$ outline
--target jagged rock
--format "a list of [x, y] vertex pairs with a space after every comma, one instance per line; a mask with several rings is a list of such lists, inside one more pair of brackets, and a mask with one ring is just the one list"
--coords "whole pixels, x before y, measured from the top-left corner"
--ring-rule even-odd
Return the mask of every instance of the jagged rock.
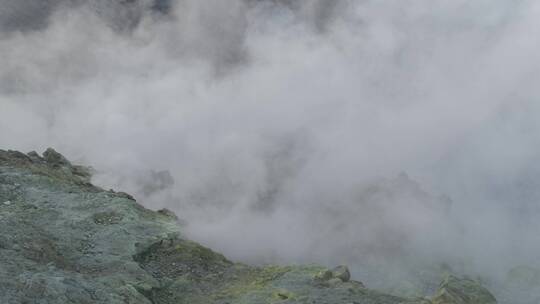
[[[181, 237], [181, 227], [169, 211], [156, 212], [146, 209], [127, 196], [103, 190], [88, 183], [66, 159], [52, 150], [46, 153], [43, 161], [34, 155], [0, 150], [0, 202], [11, 202], [0, 206], [0, 303], [48, 303], [167, 304], [198, 304], [305, 303], [376, 303], [381, 304], [424, 303], [423, 299], [397, 297], [366, 288], [359, 282], [351, 281], [348, 269], [342, 266], [330, 271], [320, 266], [275, 266], [255, 267], [232, 262], [217, 252]], [[452, 281], [443, 286], [444, 290], [439, 297], [455, 294], [454, 287], [461, 285]], [[318, 284], [317, 274], [321, 274], [325, 284]], [[463, 294], [469, 295], [466, 287]]]
[[54, 165], [63, 166], [71, 166], [71, 163], [61, 154], [57, 152], [52, 148], [49, 148], [43, 153], [43, 157], [46, 162], [54, 166]]
[[494, 296], [485, 288], [481, 286], [478, 282], [468, 279], [462, 279], [452, 276], [448, 276], [441, 284], [437, 294], [433, 297], [432, 302], [434, 304], [496, 304], [497, 302]]
[[28, 155], [26, 156], [30, 157], [30, 158], [33, 162], [37, 162], [44, 161], [44, 160], [36, 151], [32, 151], [26, 154]]
[[7, 150], [9, 151], [0, 150], [0, 164], [7, 166], [14, 166], [19, 168], [29, 170], [37, 175], [45, 175], [58, 178], [73, 183], [85, 185], [89, 187], [95, 187], [90, 184], [91, 173], [92, 169], [90, 167], [74, 165], [62, 155], [51, 148], [49, 148], [43, 153], [43, 157], [39, 156], [36, 152], [31, 152], [27, 154], [21, 153], [22, 152]]

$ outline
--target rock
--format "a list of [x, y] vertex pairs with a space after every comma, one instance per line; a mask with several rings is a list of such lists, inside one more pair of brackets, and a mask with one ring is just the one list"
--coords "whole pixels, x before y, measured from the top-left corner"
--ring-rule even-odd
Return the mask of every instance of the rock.
[[175, 213], [171, 211], [168, 209], [164, 208], [157, 211], [157, 213], [158, 213], [166, 217], [168, 217], [172, 218], [176, 220], [179, 220]]
[[30, 151], [32, 152], [27, 153], [28, 157], [30, 157], [30, 159], [34, 162], [40, 162], [45, 160], [35, 151]]
[[71, 166], [71, 163], [61, 154], [57, 152], [52, 148], [48, 148], [43, 154], [43, 157], [46, 162], [52, 165], [65, 166]]
[[328, 286], [330, 287], [334, 287], [339, 285], [343, 283], [344, 282], [340, 279], [335, 277], [327, 281]]
[[316, 280], [323, 281], [327, 281], [333, 278], [333, 272], [327, 269], [326, 270], [319, 272], [315, 277]]
[[481, 286], [478, 282], [468, 279], [462, 279], [452, 276], [448, 276], [441, 284], [439, 289], [435, 296], [431, 299], [433, 304], [496, 304], [497, 302], [494, 296], [485, 288]]
[[318, 273], [314, 278], [319, 281], [329, 281], [332, 279], [337, 279], [341, 281], [342, 282], [347, 282], [349, 281], [351, 276], [348, 267], [343, 265], [340, 265], [331, 270], [326, 269]]
[[344, 282], [348, 282], [349, 281], [351, 277], [348, 267], [343, 265], [341, 265], [336, 267], [330, 272], [332, 272], [332, 276], [339, 279]]
[[115, 192], [116, 196], [123, 198], [130, 199], [128, 200], [136, 201], [136, 199], [131, 195], [125, 192]]
[[29, 156], [23, 153], [17, 151], [7, 150], [9, 151], [1, 150], [0, 151], [0, 163], [4, 163], [12, 165], [17, 165], [21, 166], [32, 162], [32, 161]]
[[83, 166], [81, 166], [74, 165], [70, 167], [71, 171], [72, 174], [81, 178], [89, 181], [91, 177], [92, 168]]
[[83, 185], [92, 188], [97, 188], [90, 183], [92, 169], [90, 167], [74, 165], [63, 156], [52, 148], [48, 148], [43, 154], [43, 158], [33, 151], [28, 153], [28, 155], [17, 151], [7, 150], [9, 151], [0, 150], [0, 166], [8, 166], [28, 169], [37, 175], [43, 175], [60, 179], [76, 184]]

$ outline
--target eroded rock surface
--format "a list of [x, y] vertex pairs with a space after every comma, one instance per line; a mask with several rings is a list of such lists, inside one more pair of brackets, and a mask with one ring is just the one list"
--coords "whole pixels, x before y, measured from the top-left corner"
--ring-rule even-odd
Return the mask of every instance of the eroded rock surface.
[[331, 270], [318, 266], [277, 266], [255, 267], [232, 262], [222, 255], [196, 243], [183, 238], [176, 217], [168, 210], [155, 212], [144, 208], [128, 194], [105, 190], [90, 184], [90, 168], [74, 165], [57, 152], [50, 149], [42, 156], [34, 152], [26, 154], [20, 152], [0, 150], [0, 303], [128, 303], [132, 304], [213, 303], [345, 303], [349, 304], [404, 303], [487, 304], [495, 301], [488, 291], [471, 281], [454, 278], [442, 284], [441, 289], [435, 298], [405, 298], [393, 296], [369, 289], [351, 278], [347, 267], [341, 265]]

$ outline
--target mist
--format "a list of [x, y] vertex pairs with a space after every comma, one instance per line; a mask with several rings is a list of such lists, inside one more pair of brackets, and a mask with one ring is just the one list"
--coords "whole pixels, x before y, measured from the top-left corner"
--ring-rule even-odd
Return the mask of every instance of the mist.
[[94, 166], [94, 184], [133, 194], [141, 204], [152, 209], [168, 208], [176, 213], [184, 225], [186, 236], [222, 252], [232, 259], [255, 264], [274, 263], [320, 263], [330, 266], [348, 264], [356, 277], [372, 287], [384, 288], [413, 276], [414, 269], [444, 265], [461, 274], [480, 277], [497, 287], [511, 268], [521, 265], [539, 267], [540, 161], [540, 88], [537, 83], [540, 71], [540, 4], [535, 1], [323, 1], [188, 0], [166, 1], [47, 1], [43, 2], [7, 0], [0, 3], [0, 148], [42, 152], [50, 145], [75, 162]]

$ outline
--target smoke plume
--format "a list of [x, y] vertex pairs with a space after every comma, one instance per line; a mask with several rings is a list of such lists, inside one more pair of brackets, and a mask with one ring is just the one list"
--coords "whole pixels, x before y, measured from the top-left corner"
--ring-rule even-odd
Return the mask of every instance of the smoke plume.
[[387, 283], [409, 277], [414, 268], [443, 265], [463, 274], [485, 277], [492, 282], [501, 282], [508, 270], [518, 265], [539, 266], [539, 243], [540, 154], [540, 88], [537, 83], [540, 71], [540, 4], [535, 1], [410, 1], [170, 0], [80, 1], [72, 0], [3, 0], [0, 7], [0, 148], [28, 151], [55, 147], [73, 161], [94, 166], [94, 182], [106, 188], [130, 192], [147, 208], [174, 210], [185, 224], [185, 235], [225, 253], [232, 258], [252, 263], [313, 262], [329, 265], [348, 263], [356, 276], [370, 286], [385, 288]]

